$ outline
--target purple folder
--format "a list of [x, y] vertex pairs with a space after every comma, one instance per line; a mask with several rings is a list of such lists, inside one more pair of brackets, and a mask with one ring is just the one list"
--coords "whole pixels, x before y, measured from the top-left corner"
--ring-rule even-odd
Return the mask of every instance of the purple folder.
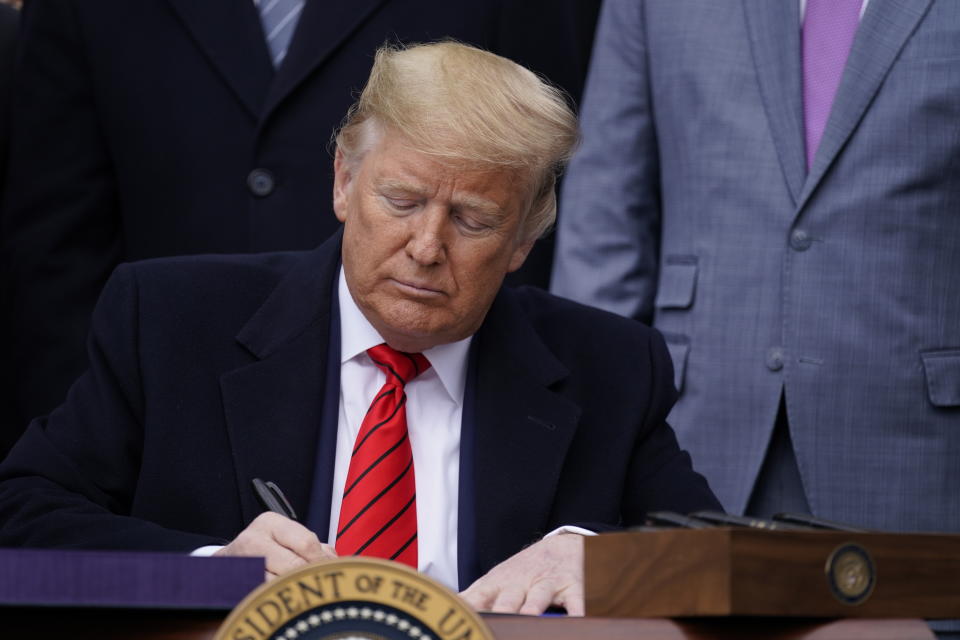
[[264, 578], [264, 558], [247, 558], [191, 557], [183, 554], [142, 552], [43, 550], [35, 549], [0, 549], [0, 606], [58, 606], [202, 609], [232, 609], [251, 591], [262, 583]]

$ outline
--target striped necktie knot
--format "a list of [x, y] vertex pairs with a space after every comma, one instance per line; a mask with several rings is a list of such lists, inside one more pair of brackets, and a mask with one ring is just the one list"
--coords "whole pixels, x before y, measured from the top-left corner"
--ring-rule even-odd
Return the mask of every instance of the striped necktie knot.
[[376, 366], [382, 370], [387, 377], [386, 384], [403, 386], [418, 375], [430, 368], [430, 362], [420, 353], [408, 353], [395, 350], [384, 343], [368, 349], [367, 353]]

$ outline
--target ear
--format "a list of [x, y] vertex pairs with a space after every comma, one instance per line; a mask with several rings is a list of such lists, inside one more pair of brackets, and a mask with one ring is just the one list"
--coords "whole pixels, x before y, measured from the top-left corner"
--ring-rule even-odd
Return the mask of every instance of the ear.
[[337, 148], [335, 156], [334, 165], [333, 206], [336, 217], [341, 223], [345, 221], [347, 217], [349, 200], [353, 178], [356, 165], [348, 162], [345, 158], [340, 148]]
[[537, 237], [531, 237], [516, 246], [510, 260], [507, 271], [509, 273], [517, 270], [522, 266], [536, 241]]

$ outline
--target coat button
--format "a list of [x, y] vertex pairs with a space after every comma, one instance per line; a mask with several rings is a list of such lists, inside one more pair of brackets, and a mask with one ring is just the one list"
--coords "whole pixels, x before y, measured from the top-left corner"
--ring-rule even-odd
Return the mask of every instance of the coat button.
[[269, 170], [258, 168], [251, 171], [247, 178], [247, 185], [252, 194], [256, 196], [263, 197], [271, 194], [275, 187], [275, 180], [273, 175]]
[[805, 251], [811, 246], [812, 240], [808, 233], [800, 229], [796, 229], [791, 233], [790, 240], [790, 246], [797, 251]]
[[784, 355], [783, 350], [779, 347], [773, 347], [767, 350], [766, 365], [770, 371], [778, 371], [782, 369], [784, 365]]

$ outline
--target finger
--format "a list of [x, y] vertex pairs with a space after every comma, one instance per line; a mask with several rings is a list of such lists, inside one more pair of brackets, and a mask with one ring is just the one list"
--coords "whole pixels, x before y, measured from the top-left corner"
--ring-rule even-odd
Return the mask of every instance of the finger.
[[290, 519], [280, 514], [273, 512], [268, 511], [260, 513], [248, 526], [247, 530], [267, 531], [286, 522], [290, 521]]
[[585, 602], [583, 586], [582, 582], [575, 582], [561, 592], [557, 603], [565, 608], [569, 616], [581, 617], [585, 615]]
[[240, 533], [236, 538], [214, 554], [218, 556], [241, 556], [264, 557], [272, 546], [276, 544], [266, 532], [260, 531], [250, 527]]
[[489, 587], [482, 577], [473, 583], [467, 590], [463, 591], [459, 594], [471, 607], [478, 611], [489, 611], [493, 601], [497, 595], [497, 591]]
[[334, 547], [330, 545], [325, 543], [321, 543], [321, 551], [322, 559], [331, 559], [339, 557], [339, 555], [336, 551]]
[[524, 590], [515, 586], [509, 585], [500, 589], [490, 610], [497, 613], [517, 613], [524, 602]]
[[248, 528], [248, 532], [263, 532], [278, 544], [291, 550], [306, 561], [310, 562], [339, 557], [332, 546], [321, 542], [314, 532], [299, 523], [279, 514], [271, 512], [264, 512], [257, 517]]
[[305, 565], [307, 561], [297, 554], [286, 548], [275, 544], [264, 554], [265, 560], [265, 567], [267, 571], [275, 575], [281, 575]]
[[541, 615], [552, 603], [561, 604], [553, 581], [543, 580], [535, 583], [528, 589], [524, 600], [519, 608], [519, 613], [527, 615]]
[[271, 524], [269, 531], [271, 537], [277, 544], [289, 550], [307, 562], [312, 562], [330, 557], [329, 551], [325, 549], [315, 533], [301, 524], [289, 519], [283, 518], [282, 520]]

